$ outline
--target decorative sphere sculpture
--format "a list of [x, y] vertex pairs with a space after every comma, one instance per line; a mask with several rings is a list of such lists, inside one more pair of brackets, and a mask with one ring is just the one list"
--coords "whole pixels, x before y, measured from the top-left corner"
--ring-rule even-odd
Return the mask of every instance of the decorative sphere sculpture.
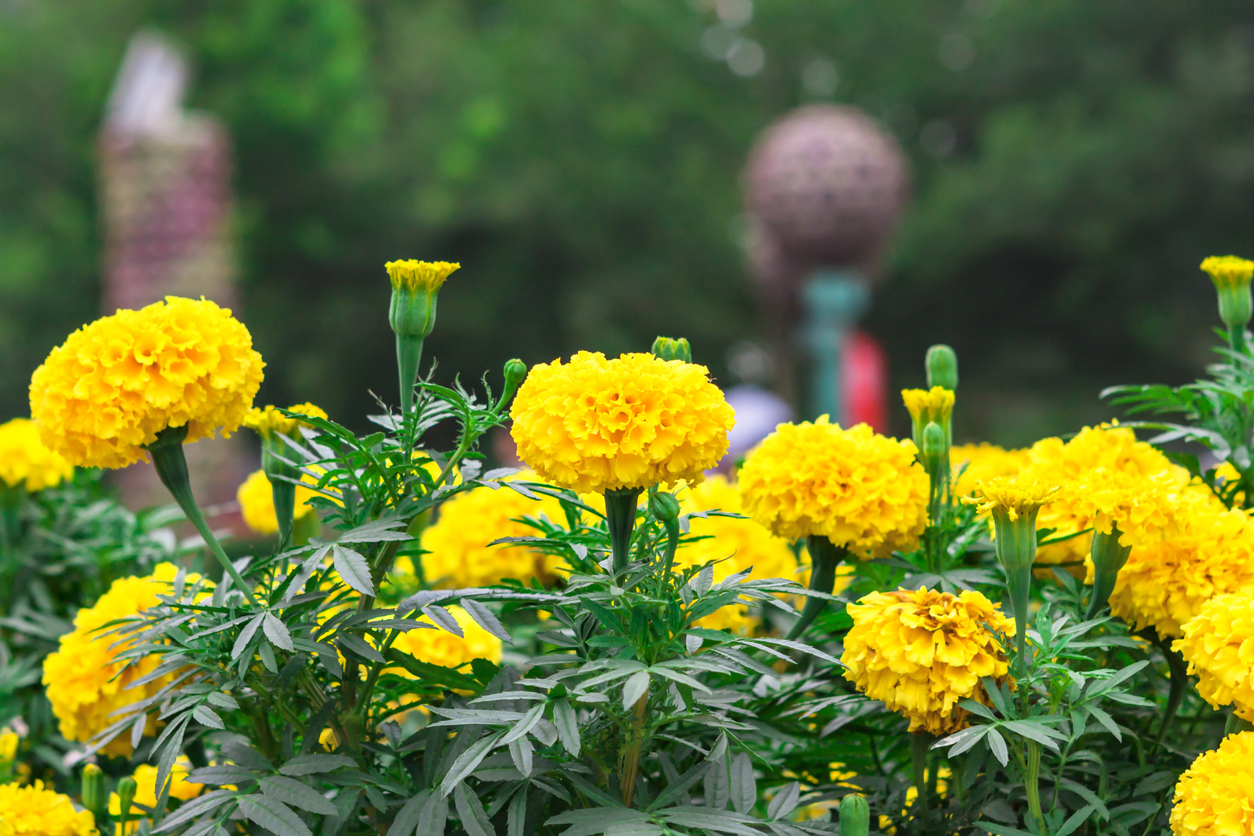
[[751, 152], [745, 173], [746, 207], [774, 243], [783, 259], [797, 267], [866, 265], [878, 255], [896, 223], [910, 191], [905, 159], [898, 142], [861, 111], [847, 106], [816, 105], [798, 109], [767, 128]]

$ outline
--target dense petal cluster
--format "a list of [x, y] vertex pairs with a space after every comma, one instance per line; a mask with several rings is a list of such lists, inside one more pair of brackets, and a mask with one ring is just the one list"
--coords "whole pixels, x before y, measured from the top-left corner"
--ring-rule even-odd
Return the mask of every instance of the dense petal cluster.
[[1227, 737], [1216, 750], [1201, 755], [1181, 777], [1176, 786], [1170, 824], [1174, 836], [1246, 836], [1254, 832], [1254, 751], [1254, 732], [1247, 731]]
[[99, 836], [91, 811], [77, 811], [70, 798], [51, 789], [45, 789], [42, 781], [36, 781], [31, 785], [21, 785], [16, 783], [0, 784], [0, 836]]
[[[178, 756], [171, 769], [171, 784], [169, 794], [169, 798], [185, 801], [195, 798], [202, 792], [204, 785], [190, 782], [187, 779], [193, 768], [189, 759], [185, 756]], [[137, 785], [133, 803], [150, 809], [155, 807], [157, 800], [157, 786], [158, 768], [149, 764], [139, 764], [133, 775]], [[139, 822], [144, 816], [144, 811], [133, 805], [130, 812], [131, 820], [126, 827], [126, 836], [137, 833], [140, 827]], [[108, 805], [109, 814], [119, 816], [121, 812], [121, 799], [116, 793], [110, 793]]]
[[214, 302], [171, 297], [137, 311], [122, 310], [75, 331], [34, 373], [30, 385], [31, 415], [45, 444], [75, 465], [120, 468], [145, 458], [144, 448], [165, 428], [188, 426], [187, 443], [212, 436], [219, 427], [226, 436], [238, 428], [248, 411], [262, 380], [263, 358], [255, 351], [247, 328]]
[[[298, 418], [286, 416], [272, 405], [268, 405], [263, 408], [254, 407], [248, 413], [243, 422], [244, 426], [254, 430], [265, 439], [277, 434], [299, 438], [299, 427], [307, 425]], [[309, 402], [290, 406], [287, 411], [315, 418], [328, 419], [327, 412]]]
[[[399, 634], [393, 646], [397, 650], [408, 654], [419, 661], [450, 668], [457, 668], [477, 658], [482, 658], [495, 663], [500, 663], [502, 654], [502, 641], [481, 627], [460, 607], [454, 606], [448, 608], [463, 631], [462, 638], [440, 628], [410, 630]], [[413, 676], [403, 669], [387, 669], [403, 676]], [[433, 624], [427, 615], [421, 615], [418, 620], [429, 624]]]
[[73, 475], [73, 467], [63, 456], [47, 448], [41, 440], [35, 424], [28, 419], [16, 418], [0, 426], [0, 482], [9, 487], [23, 486], [28, 491], [32, 492], [55, 486]]
[[436, 588], [465, 588], [496, 584], [509, 577], [527, 583], [535, 576], [548, 581], [546, 555], [526, 545], [496, 546], [489, 545], [502, 537], [538, 537], [540, 532], [520, 519], [544, 515], [553, 521], [565, 520], [560, 502], [552, 497], [532, 499], [511, 488], [503, 487], [497, 489], [479, 488], [456, 495], [441, 505], [437, 522], [425, 530], [421, 537], [423, 578]]
[[943, 423], [950, 418], [955, 402], [955, 392], [935, 385], [930, 390], [920, 389], [902, 390], [903, 402], [916, 425], [925, 425], [929, 422]]
[[[74, 620], [74, 630], [60, 637], [59, 649], [45, 658], [43, 677], [47, 697], [59, 722], [61, 734], [71, 741], [85, 742], [118, 720], [113, 712], [149, 698], [173, 678], [168, 676], [131, 688], [131, 684], [156, 669], [160, 660], [156, 654], [149, 655], [137, 664], [126, 665], [116, 657], [125, 650], [126, 644], [115, 645], [119, 637], [98, 629], [111, 622], [133, 616], [158, 603], [158, 594], [167, 594], [178, 569], [173, 564], [163, 563], [155, 567], [152, 576], [117, 579], [94, 606], [80, 610]], [[129, 734], [120, 734], [101, 749], [104, 754], [127, 757], [132, 751]], [[153, 734], [158, 724], [150, 715], [146, 733]]]
[[1249, 284], [1254, 276], [1254, 261], [1230, 255], [1228, 256], [1212, 256], [1205, 258], [1199, 267], [1208, 274], [1217, 288], [1227, 288], [1238, 287]]
[[438, 262], [428, 262], [408, 259], [386, 262], [385, 268], [394, 289], [419, 290], [434, 292], [439, 290], [451, 274], [460, 268], [460, 263]]
[[986, 443], [955, 446], [951, 448], [950, 457], [951, 465], [956, 473], [959, 467], [965, 466], [954, 487], [955, 494], [959, 496], [969, 494], [977, 482], [987, 482], [994, 479], [1014, 476], [1030, 461], [1027, 450], [1007, 450], [998, 446]]
[[1176, 530], [1164, 540], [1147, 542], [1132, 549], [1127, 562], [1120, 571], [1109, 601], [1113, 613], [1141, 630], [1153, 627], [1163, 638], [1182, 636], [1182, 626], [1194, 618], [1212, 597], [1237, 591], [1254, 582], [1254, 522], [1239, 509], [1228, 510], [1206, 489], [1188, 489], [1177, 495]]
[[915, 459], [916, 449], [912, 441], [901, 441], [875, 434], [865, 423], [845, 430], [821, 417], [815, 423], [782, 424], [751, 453], [737, 475], [746, 513], [779, 536], [790, 540], [811, 535], [825, 535], [834, 545], [846, 547], [865, 558], [885, 555], [894, 550], [913, 550], [927, 522], [928, 476]]
[[[251, 530], [262, 535], [272, 535], [278, 533], [278, 522], [273, 500], [273, 495], [271, 483], [263, 470], [256, 470], [237, 489], [237, 499], [245, 522]], [[296, 485], [294, 519], [300, 519], [316, 511], [308, 504], [308, 500], [320, 494], [301, 485]]]
[[1254, 586], [1248, 586], [1238, 592], [1216, 596], [1206, 603], [1194, 618], [1183, 625], [1183, 637], [1175, 642], [1172, 647], [1181, 653], [1189, 665], [1188, 674], [1198, 676], [1198, 693], [1215, 708], [1232, 704], [1236, 715], [1254, 722]]
[[1057, 496], [1060, 490], [1059, 486], [1017, 477], [996, 478], [989, 481], [976, 483], [971, 496], [962, 498], [965, 504], [975, 505], [981, 513], [1005, 513], [1011, 521], [1029, 516], [1048, 504]]
[[705, 470], [715, 466], [729, 448], [727, 435], [734, 422], [734, 412], [719, 389], [709, 380], [706, 367], [676, 360], [666, 362], [648, 354], [625, 354], [612, 361], [600, 353], [578, 352], [567, 364], [559, 360], [532, 368], [512, 403], [513, 435], [521, 458], [545, 480], [581, 493], [646, 488], [659, 483], [700, 482]]
[[1016, 628], [1014, 620], [1003, 615], [999, 607], [977, 592], [965, 591], [959, 596], [928, 589], [869, 594], [846, 608], [854, 623], [846, 637], [842, 663], [847, 666], [844, 675], [863, 693], [910, 719], [910, 731], [922, 730], [939, 736], [965, 728], [967, 713], [956, 704], [967, 697], [987, 705], [988, 699], [980, 680], [989, 676], [1000, 682], [1008, 676], [1008, 659], [995, 633], [1013, 637]]

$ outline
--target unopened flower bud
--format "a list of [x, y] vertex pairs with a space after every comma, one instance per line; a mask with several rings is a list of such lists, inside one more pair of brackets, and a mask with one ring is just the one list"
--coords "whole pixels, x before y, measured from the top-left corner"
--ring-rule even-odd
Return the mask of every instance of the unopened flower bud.
[[1088, 618], [1094, 618], [1106, 604], [1114, 588], [1117, 576], [1129, 558], [1131, 546], [1121, 544], [1122, 533], [1118, 525], [1112, 522], [1110, 532], [1095, 531], [1092, 538], [1090, 555], [1094, 568], [1094, 577], [1091, 597], [1087, 613]]
[[870, 809], [866, 800], [862, 795], [854, 793], [846, 796], [842, 799], [839, 810], [839, 820], [841, 836], [866, 836], [869, 832]]
[[922, 447], [921, 451], [925, 466], [929, 473], [939, 469], [946, 459], [948, 451], [948, 445], [944, 429], [938, 424], [934, 422], [928, 422], [922, 433]]
[[121, 779], [117, 786], [117, 794], [119, 798], [120, 806], [119, 815], [125, 820], [128, 816], [137, 791], [137, 782], [133, 777], [128, 776]]
[[438, 262], [424, 262], [410, 259], [388, 262], [385, 266], [393, 288], [389, 312], [389, 323], [396, 336], [402, 410], [406, 415], [411, 411], [414, 387], [418, 376], [423, 341], [433, 330], [436, 320], [437, 294], [448, 276], [460, 267], [458, 263]]
[[525, 378], [528, 370], [526, 364], [519, 359], [515, 358], [510, 360], [505, 364], [503, 372], [507, 387], [517, 388]]
[[956, 354], [952, 348], [943, 344], [938, 344], [930, 347], [927, 352], [925, 362], [928, 388], [938, 386], [954, 392], [958, 386], [958, 364]]
[[674, 339], [660, 336], [655, 339], [650, 353], [663, 360], [679, 360], [688, 363], [692, 362], [692, 354], [690, 345], [687, 339], [683, 338]]
[[664, 523], [676, 521], [680, 513], [680, 506], [678, 500], [671, 492], [658, 491], [649, 496], [649, 508], [654, 517]]
[[1254, 261], [1232, 256], [1210, 256], [1202, 262], [1201, 269], [1209, 274], [1218, 294], [1218, 303], [1220, 316], [1223, 322], [1231, 328], [1244, 328], [1250, 321], [1254, 308], [1254, 301], [1251, 297], [1251, 281], [1254, 276]]
[[81, 778], [81, 797], [83, 806], [93, 814], [98, 825], [102, 824], [107, 805], [107, 796], [103, 772], [96, 764], [90, 763], [84, 767]]

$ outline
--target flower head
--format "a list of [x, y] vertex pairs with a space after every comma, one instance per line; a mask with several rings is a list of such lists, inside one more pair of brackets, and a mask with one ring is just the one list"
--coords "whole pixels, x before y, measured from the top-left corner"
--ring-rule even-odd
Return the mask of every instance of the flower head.
[[[243, 422], [244, 426], [254, 430], [264, 439], [268, 439], [277, 434], [285, 435], [296, 439], [300, 438], [299, 428], [307, 425], [298, 418], [286, 416], [273, 406], [268, 405], [263, 408], [254, 407], [248, 413]], [[324, 410], [310, 403], [303, 403], [289, 407], [288, 411], [311, 417], [327, 419], [328, 415]]]
[[940, 386], [933, 386], [930, 390], [920, 389], [904, 389], [901, 394], [905, 405], [915, 423], [919, 425], [925, 425], [931, 421], [945, 426], [951, 416], [955, 401], [955, 393]]
[[[204, 785], [192, 783], [187, 779], [193, 767], [187, 756], [178, 756], [171, 769], [171, 783], [169, 798], [186, 801], [196, 797], [202, 792]], [[157, 786], [158, 768], [149, 764], [140, 764], [133, 774], [137, 787], [132, 804], [154, 809], [157, 802]], [[139, 832], [139, 819], [143, 817], [143, 811], [136, 806], [131, 806], [131, 821], [129, 821], [126, 830], [127, 836]], [[121, 800], [117, 793], [110, 793], [108, 811], [112, 816], [119, 816], [121, 812]]]
[[1228, 736], [1216, 750], [1199, 756], [1177, 782], [1170, 819], [1171, 830], [1175, 836], [1244, 836], [1254, 832], [1254, 802], [1250, 790], [1254, 783], [1254, 732], [1248, 731]]
[[749, 455], [737, 476], [746, 513], [780, 537], [791, 539], [813, 535], [826, 536], [834, 545], [847, 548], [866, 558], [914, 548], [927, 522], [928, 476], [915, 459], [916, 446], [910, 441], [900, 441], [876, 434], [864, 423], [846, 430], [821, 417], [815, 423], [782, 424]]
[[1214, 597], [1202, 607], [1197, 616], [1183, 625], [1183, 637], [1174, 642], [1173, 648], [1181, 653], [1189, 665], [1188, 674], [1198, 676], [1198, 693], [1216, 708], [1232, 704], [1237, 715], [1254, 722], [1254, 586], [1247, 586], [1240, 591]]
[[43, 782], [37, 780], [31, 785], [21, 785], [16, 783], [0, 784], [0, 836], [98, 836], [93, 814], [87, 810], [77, 811], [70, 798], [51, 789], [45, 789]]
[[236, 430], [245, 417], [262, 380], [263, 358], [255, 351], [247, 328], [214, 302], [169, 296], [138, 311], [122, 310], [75, 331], [33, 374], [30, 386], [31, 413], [44, 443], [75, 465], [120, 468], [145, 458], [144, 448], [165, 428], [188, 426], [187, 443], [211, 436], [220, 428], [225, 436]]
[[[483, 629], [459, 606], [448, 607], [464, 634], [462, 638], [438, 627], [431, 629], [414, 629], [399, 634], [394, 644], [394, 648], [413, 657], [419, 661], [450, 668], [457, 668], [479, 657], [498, 664], [502, 655], [502, 644], [500, 639]], [[389, 668], [386, 672], [397, 673], [403, 676], [412, 677], [405, 669]], [[431, 624], [429, 617], [422, 614], [417, 620]]]
[[[133, 665], [117, 659], [129, 643], [118, 644], [119, 636], [102, 627], [112, 621], [135, 616], [158, 603], [158, 595], [168, 593], [178, 570], [172, 563], [162, 563], [155, 567], [152, 576], [117, 579], [93, 606], [81, 609], [75, 617], [73, 630], [59, 638], [59, 648], [44, 659], [43, 678], [47, 697], [60, 724], [61, 735], [72, 741], [85, 742], [120, 719], [112, 713], [153, 696], [171, 680], [171, 675], [131, 688], [132, 683], [151, 673], [161, 661], [156, 653]], [[128, 756], [132, 751], [129, 734], [121, 734], [105, 745], [100, 751], [113, 756]], [[146, 733], [154, 734], [158, 723], [150, 714]]]
[[[274, 502], [271, 482], [263, 470], [258, 470], [249, 475], [237, 490], [237, 498], [245, 522], [251, 530], [262, 535], [272, 535], [278, 532], [278, 522]], [[296, 519], [303, 518], [316, 510], [307, 502], [319, 494], [301, 485], [295, 485], [295, 508], [294, 515]], [[307, 474], [304, 479], [310, 478]]]
[[988, 699], [980, 680], [986, 676], [1002, 683], [1008, 676], [1008, 658], [993, 631], [1013, 637], [1016, 623], [1002, 614], [1000, 607], [978, 592], [965, 591], [959, 596], [928, 589], [869, 594], [846, 608], [855, 623], [847, 635], [841, 662], [847, 666], [844, 675], [863, 693], [910, 719], [910, 731], [924, 730], [938, 736], [965, 728], [967, 713], [956, 704], [966, 697], [988, 705]]
[[539, 518], [542, 514], [554, 521], [565, 520], [561, 505], [557, 499], [545, 496], [538, 500], [530, 498], [507, 486], [494, 489], [484, 487], [457, 494], [440, 505], [438, 520], [423, 532], [421, 537], [423, 577], [438, 588], [465, 588], [496, 584], [507, 578], [527, 583], [536, 577], [549, 578], [547, 555], [527, 545], [489, 545], [500, 538], [541, 536], [537, 529], [520, 520], [525, 517]]
[[27, 491], [32, 492], [55, 486], [73, 475], [73, 467], [65, 458], [44, 446], [34, 423], [28, 419], [16, 418], [0, 426], [0, 482], [10, 487], [23, 485]]
[[514, 421], [512, 433], [522, 459], [547, 481], [583, 493], [642, 488], [681, 481], [699, 482], [728, 450], [727, 434], [734, 422], [734, 412], [716, 386], [710, 382], [706, 367], [679, 361], [665, 361], [644, 353], [625, 354], [612, 361], [599, 353], [579, 352], [568, 361], [533, 366], [514, 400], [511, 412]]
[[1060, 486], [1013, 477], [1001, 477], [985, 482], [976, 482], [972, 496], [961, 499], [966, 504], [975, 505], [980, 512], [996, 514], [1004, 513], [1012, 522], [1022, 517], [1029, 518], [1052, 500], [1060, 491]]
[[1212, 256], [1205, 258], [1199, 267], [1208, 274], [1216, 287], [1221, 289], [1246, 286], [1250, 284], [1251, 280], [1254, 276], [1254, 261], [1231, 255], [1227, 256]]
[[420, 290], [428, 292], [437, 292], [451, 274], [460, 268], [460, 263], [438, 262], [428, 262], [409, 259], [386, 262], [385, 267], [393, 288], [397, 290]]
[[998, 446], [986, 443], [954, 446], [950, 451], [951, 466], [956, 470], [965, 464], [965, 467], [954, 488], [955, 494], [960, 496], [970, 494], [977, 482], [1016, 475], [1029, 461], [1027, 450], [1007, 450]]

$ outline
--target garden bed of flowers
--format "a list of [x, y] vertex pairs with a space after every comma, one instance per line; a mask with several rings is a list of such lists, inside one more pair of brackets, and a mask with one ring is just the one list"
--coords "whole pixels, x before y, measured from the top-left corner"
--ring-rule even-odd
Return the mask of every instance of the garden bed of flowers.
[[[735, 415], [683, 339], [658, 338], [651, 351], [610, 358], [589, 351], [529, 369], [515, 359], [473, 388], [439, 386], [421, 372], [423, 342], [435, 326], [437, 296], [456, 263], [389, 262], [400, 406], [381, 405], [370, 434], [355, 433], [314, 405], [254, 406], [265, 366], [244, 324], [210, 301], [175, 298], [101, 319], [70, 335], [31, 376], [31, 417], [0, 426], [0, 836], [122, 834], [423, 834], [609, 836], [680, 834], [1081, 834], [1254, 835], [1254, 479], [1254, 344], [1248, 331], [1254, 262], [1226, 256], [1203, 262], [1219, 293], [1222, 343], [1207, 378], [1183, 387], [1127, 386], [1104, 393], [1132, 422], [1103, 424], [1017, 450], [951, 443], [959, 364], [951, 349], [935, 345], [925, 359], [929, 388], [903, 392], [914, 436], [902, 441], [827, 420], [781, 425], [727, 475], [716, 474]], [[244, 518], [267, 544], [233, 560], [213, 533], [191, 491], [183, 445], [243, 428], [260, 435], [263, 465], [238, 490]], [[150, 460], [175, 504], [136, 514], [117, 502], [100, 473]], [[479, 441], [507, 425], [527, 469], [485, 469]], [[201, 538], [179, 542], [170, 525], [186, 519]], [[433, 449], [431, 436], [454, 437], [452, 449]]]

